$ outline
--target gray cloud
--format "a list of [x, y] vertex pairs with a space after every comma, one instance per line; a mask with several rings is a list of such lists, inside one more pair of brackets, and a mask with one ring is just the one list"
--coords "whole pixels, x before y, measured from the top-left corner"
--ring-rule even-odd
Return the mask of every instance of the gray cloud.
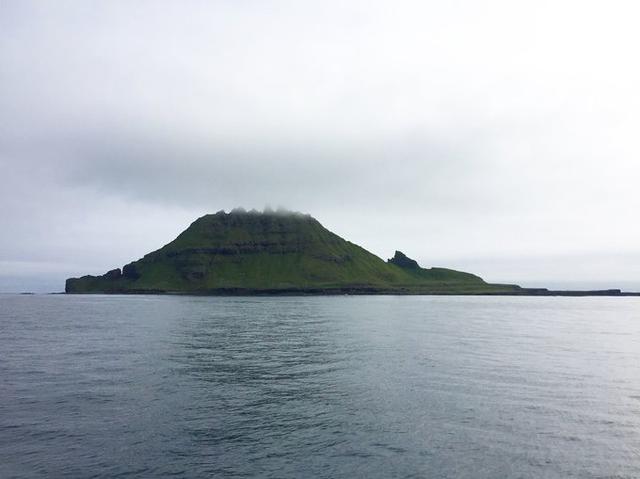
[[[8, 1], [0, 4], [0, 166], [2, 177], [0, 222], [7, 233], [0, 238], [0, 276], [5, 286], [18, 276], [20, 286], [40, 272], [57, 282], [69, 274], [100, 271], [135, 258], [171, 239], [197, 215], [239, 205], [260, 208], [269, 203], [309, 212], [338, 233], [387, 258], [398, 247], [425, 263], [473, 269], [492, 280], [571, 280], [578, 270], [582, 280], [633, 280], [638, 270], [640, 230], [634, 215], [640, 206], [637, 125], [640, 118], [639, 69], [630, 59], [640, 39], [632, 20], [639, 7], [629, 2], [612, 2], [605, 11], [588, 2], [410, 2], [134, 2], [48, 2]], [[533, 267], [546, 257], [562, 259], [540, 271]], [[576, 255], [595, 268], [577, 269]]]

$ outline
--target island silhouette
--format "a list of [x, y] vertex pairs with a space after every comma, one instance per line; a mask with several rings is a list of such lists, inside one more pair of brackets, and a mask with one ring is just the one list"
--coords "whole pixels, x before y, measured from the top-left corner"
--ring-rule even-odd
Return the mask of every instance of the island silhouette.
[[66, 279], [65, 293], [248, 295], [306, 294], [403, 294], [426, 295], [548, 295], [581, 296], [592, 295], [609, 296], [638, 295], [615, 289], [588, 291], [555, 291], [544, 288], [525, 288], [511, 284], [492, 284], [473, 274], [440, 267], [424, 268], [398, 250], [387, 262], [363, 248], [342, 238], [324, 227], [311, 215], [281, 210], [249, 211], [239, 208], [228, 213], [221, 211], [198, 218], [174, 240], [157, 250], [120, 268], [115, 268], [100, 276], [87, 276]]

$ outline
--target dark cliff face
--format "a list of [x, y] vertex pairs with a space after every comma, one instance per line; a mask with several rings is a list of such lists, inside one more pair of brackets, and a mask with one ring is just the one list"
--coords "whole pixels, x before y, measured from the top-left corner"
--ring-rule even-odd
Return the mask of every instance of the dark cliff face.
[[395, 251], [394, 257], [388, 260], [389, 263], [394, 264], [402, 268], [416, 270], [420, 269], [419, 264], [414, 260], [408, 257], [399, 251]]
[[192, 250], [213, 254], [229, 255], [265, 253], [278, 254], [313, 252], [324, 248], [338, 247], [345, 241], [324, 228], [317, 220], [309, 216], [296, 213], [271, 213], [235, 212], [229, 213], [219, 212], [213, 215], [205, 215], [197, 220], [173, 241], [156, 253], [181, 253]]
[[388, 263], [360, 247], [341, 238], [325, 228], [311, 216], [297, 213], [268, 212], [264, 213], [239, 211], [229, 213], [221, 212], [200, 217], [173, 241], [138, 260], [100, 276], [88, 276], [66, 280], [66, 292], [180, 292], [184, 293], [247, 292], [390, 292], [441, 291], [465, 291], [489, 287], [481, 279], [473, 275], [442, 269], [423, 269], [413, 260], [398, 251]]

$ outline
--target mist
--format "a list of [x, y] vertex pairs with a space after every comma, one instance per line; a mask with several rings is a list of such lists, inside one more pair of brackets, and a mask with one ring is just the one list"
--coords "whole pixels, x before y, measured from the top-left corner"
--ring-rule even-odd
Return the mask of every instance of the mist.
[[100, 273], [132, 261], [172, 240], [198, 216], [224, 209], [281, 206], [312, 215], [328, 229], [386, 259], [398, 248], [425, 267], [442, 266], [471, 271], [490, 281], [535, 285], [579, 282], [607, 287], [640, 284], [639, 158], [640, 68], [634, 60], [640, 36], [635, 23], [640, 8], [633, 2], [544, 1], [371, 2], [137, 2], [0, 2], [0, 284], [0, 291], [61, 291], [66, 277]]

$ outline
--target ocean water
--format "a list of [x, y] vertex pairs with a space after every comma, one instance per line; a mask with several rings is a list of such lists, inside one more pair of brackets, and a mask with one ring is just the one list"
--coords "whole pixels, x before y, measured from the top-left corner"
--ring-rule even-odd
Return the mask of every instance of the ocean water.
[[204, 297], [0, 295], [0, 478], [181, 477], [354, 478], [640, 478], [640, 298], [390, 297]]

